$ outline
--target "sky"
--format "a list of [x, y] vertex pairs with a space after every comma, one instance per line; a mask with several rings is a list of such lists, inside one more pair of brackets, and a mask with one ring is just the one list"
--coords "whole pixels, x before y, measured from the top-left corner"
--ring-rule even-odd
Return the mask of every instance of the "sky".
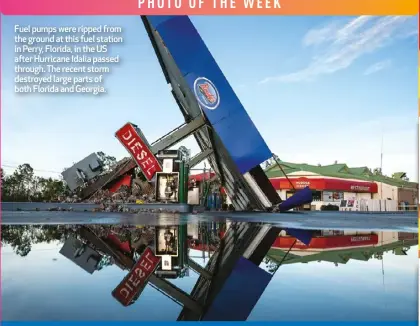
[[[398, 16], [378, 17], [369, 16], [353, 17], [267, 17], [245, 16], [237, 17], [193, 16], [191, 19], [244, 106], [270, 148], [283, 161], [298, 163], [321, 164], [345, 163], [352, 167], [366, 166], [373, 168], [380, 167], [382, 147], [384, 173], [406, 172], [411, 181], [417, 181], [418, 125], [417, 17]], [[11, 173], [16, 165], [29, 162], [40, 176], [57, 176], [64, 169], [93, 152], [102, 151], [119, 159], [129, 155], [113, 135], [127, 120], [137, 124], [151, 143], [184, 122], [183, 118], [171, 94], [141, 21], [137, 16], [113, 17], [34, 17], [2, 16], [2, 126], [1, 160], [6, 173]], [[124, 27], [124, 44], [113, 46], [112, 53], [121, 55], [122, 61], [107, 78], [106, 85], [109, 91], [105, 96], [53, 95], [23, 95], [14, 93], [14, 24], [62, 26], [107, 24]], [[182, 143], [195, 153], [199, 150], [193, 138]]]

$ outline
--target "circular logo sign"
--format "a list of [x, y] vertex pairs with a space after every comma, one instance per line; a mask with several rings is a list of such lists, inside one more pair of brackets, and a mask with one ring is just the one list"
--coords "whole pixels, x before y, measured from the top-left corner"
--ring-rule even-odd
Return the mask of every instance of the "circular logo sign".
[[219, 106], [220, 100], [219, 94], [214, 84], [208, 79], [203, 77], [200, 77], [195, 80], [194, 85], [194, 92], [197, 99], [200, 105], [210, 110], [214, 110]]

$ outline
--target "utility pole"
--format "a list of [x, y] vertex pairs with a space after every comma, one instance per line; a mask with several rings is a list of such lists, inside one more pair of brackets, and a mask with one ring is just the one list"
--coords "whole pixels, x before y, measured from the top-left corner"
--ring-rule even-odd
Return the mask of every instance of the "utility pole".
[[381, 144], [381, 151], [380, 162], [380, 166], [381, 172], [382, 174], [383, 162], [383, 137], [382, 135]]
[[[383, 174], [383, 134], [382, 136], [381, 142], [381, 146], [380, 163], [380, 172], [382, 176]], [[383, 182], [381, 182], [381, 199], [383, 199]]]

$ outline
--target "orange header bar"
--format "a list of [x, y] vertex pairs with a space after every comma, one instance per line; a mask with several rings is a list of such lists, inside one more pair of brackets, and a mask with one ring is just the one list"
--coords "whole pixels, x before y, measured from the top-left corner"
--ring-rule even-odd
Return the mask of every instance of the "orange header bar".
[[2, 0], [0, 11], [6, 15], [351, 15], [416, 15], [419, 11], [419, 0], [104, 0]]

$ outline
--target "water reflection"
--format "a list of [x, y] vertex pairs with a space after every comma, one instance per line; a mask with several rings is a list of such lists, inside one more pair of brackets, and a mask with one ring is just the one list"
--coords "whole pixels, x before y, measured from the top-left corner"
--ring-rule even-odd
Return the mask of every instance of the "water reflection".
[[[75, 225], [2, 225], [2, 288], [4, 320], [219, 320], [417, 320], [417, 233], [356, 231], [279, 229], [258, 223], [199, 223], [173, 226]], [[131, 269], [142, 260], [147, 247], [160, 261], [145, 287], [135, 288], [140, 282], [136, 275], [128, 277]], [[136, 293], [128, 306], [124, 306], [110, 294], [125, 278], [129, 289]]]

